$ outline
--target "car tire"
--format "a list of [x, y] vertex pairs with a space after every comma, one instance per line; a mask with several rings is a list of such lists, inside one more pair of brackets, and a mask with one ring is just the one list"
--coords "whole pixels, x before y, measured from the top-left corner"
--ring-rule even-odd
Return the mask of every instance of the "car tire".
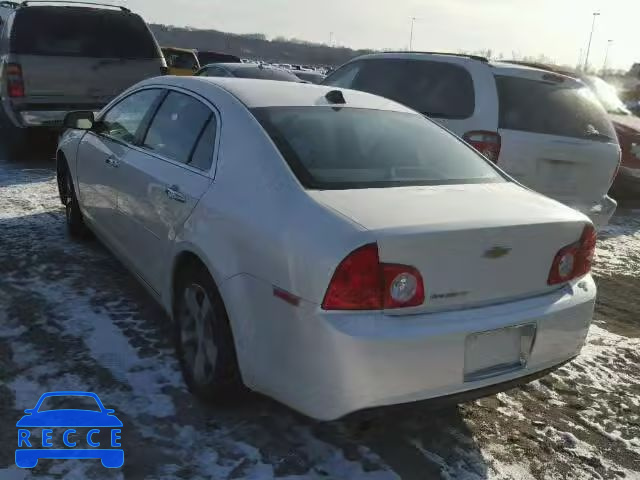
[[179, 277], [174, 305], [174, 341], [184, 380], [191, 393], [199, 398], [208, 402], [224, 403], [237, 398], [246, 391], [242, 382], [237, 360], [233, 336], [225, 307], [214, 281], [209, 273], [203, 266], [195, 265], [185, 270]]
[[58, 183], [61, 195], [62, 202], [65, 207], [66, 222], [68, 231], [71, 237], [78, 239], [86, 239], [90, 235], [79, 207], [77, 198], [70, 174], [67, 168], [63, 168], [59, 174]]

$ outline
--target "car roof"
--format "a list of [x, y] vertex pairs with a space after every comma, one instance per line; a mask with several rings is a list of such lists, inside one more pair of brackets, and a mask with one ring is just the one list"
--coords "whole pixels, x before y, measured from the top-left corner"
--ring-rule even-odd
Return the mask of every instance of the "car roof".
[[[211, 97], [221, 90], [228, 92], [249, 108], [285, 106], [329, 106], [385, 110], [416, 113], [409, 108], [393, 101], [374, 95], [358, 91], [312, 84], [256, 79], [192, 76], [194, 77], [162, 76], [141, 82], [138, 86], [151, 85], [163, 85], [185, 88], [213, 101]], [[327, 93], [334, 90], [342, 91], [347, 104], [338, 104], [330, 103], [325, 97]]]

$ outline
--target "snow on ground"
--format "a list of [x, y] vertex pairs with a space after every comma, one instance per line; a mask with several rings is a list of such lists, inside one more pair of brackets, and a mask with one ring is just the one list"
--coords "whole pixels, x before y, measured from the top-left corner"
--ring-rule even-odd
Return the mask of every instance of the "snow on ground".
[[[640, 212], [624, 211], [601, 235], [597, 255], [597, 272], [603, 279], [597, 315], [581, 357], [555, 373], [525, 387], [457, 407], [434, 412], [421, 403], [372, 411], [324, 424], [311, 421], [257, 394], [229, 408], [199, 405], [184, 388], [172, 350], [167, 320], [138, 284], [97, 242], [75, 243], [68, 238], [53, 176], [48, 166], [27, 169], [0, 163], [0, 426], [0, 476], [0, 480], [21, 480], [33, 478], [96, 479], [290, 479], [453, 479], [640, 478], [640, 380], [639, 359], [640, 327], [615, 294], [632, 298], [640, 285], [629, 280], [640, 262]], [[15, 422], [46, 390], [94, 390], [124, 423], [125, 468], [110, 472], [94, 461], [43, 461], [32, 471], [14, 467]]]
[[594, 270], [600, 275], [614, 275], [618, 274], [640, 276], [640, 209], [634, 210], [624, 210], [617, 215], [608, 226], [598, 233], [599, 239]]

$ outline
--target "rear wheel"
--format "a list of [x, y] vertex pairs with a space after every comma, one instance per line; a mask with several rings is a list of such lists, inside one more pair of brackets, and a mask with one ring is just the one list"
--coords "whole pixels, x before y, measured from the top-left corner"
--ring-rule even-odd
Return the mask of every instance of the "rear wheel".
[[180, 275], [174, 309], [176, 350], [186, 384], [191, 392], [202, 399], [209, 401], [223, 402], [237, 396], [243, 389], [236, 356], [233, 337], [224, 305], [213, 280], [207, 270], [201, 266], [193, 266]]

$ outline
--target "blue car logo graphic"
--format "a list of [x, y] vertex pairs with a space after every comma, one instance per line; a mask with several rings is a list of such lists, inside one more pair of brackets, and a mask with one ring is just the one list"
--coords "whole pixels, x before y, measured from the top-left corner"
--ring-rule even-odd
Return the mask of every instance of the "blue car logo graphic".
[[[100, 459], [103, 466], [107, 468], [121, 468], [124, 463], [124, 452], [120, 443], [122, 422], [114, 415], [114, 410], [106, 409], [97, 395], [90, 392], [63, 391], [46, 393], [42, 395], [34, 408], [25, 410], [26, 415], [17, 422], [18, 432], [18, 448], [15, 452], [15, 464], [21, 468], [34, 468], [40, 459]], [[50, 399], [60, 401], [61, 397], [81, 397], [84, 402], [94, 400], [99, 410], [71, 409], [62, 408], [48, 409], [41, 408], [44, 401]], [[53, 448], [53, 429], [63, 431], [57, 440], [61, 439], [67, 448]], [[105, 448], [97, 438], [101, 433], [101, 429], [109, 429], [109, 448]], [[42, 428], [41, 441], [35, 437], [33, 428]], [[85, 429], [90, 428], [86, 434], [78, 432], [76, 428]], [[84, 442], [91, 448], [75, 448]]]

